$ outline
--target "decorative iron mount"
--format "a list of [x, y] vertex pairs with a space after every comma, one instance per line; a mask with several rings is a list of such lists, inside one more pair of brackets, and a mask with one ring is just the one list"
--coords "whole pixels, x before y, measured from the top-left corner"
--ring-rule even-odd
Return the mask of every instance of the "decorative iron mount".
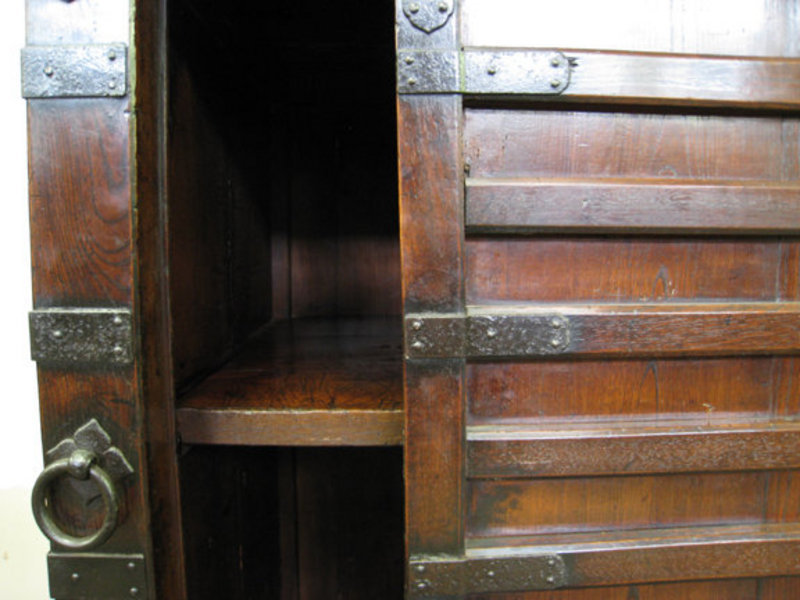
[[541, 554], [526, 556], [512, 557], [450, 558], [412, 559], [410, 563], [408, 594], [414, 598], [460, 598], [468, 594], [507, 592], [555, 589], [567, 585], [568, 581], [567, 567], [563, 558], [556, 554]]
[[435, 358], [458, 357], [485, 358], [496, 357], [539, 357], [562, 354], [569, 351], [574, 335], [574, 327], [567, 316], [559, 314], [449, 314], [424, 313], [407, 315], [405, 321], [406, 354], [408, 358]]
[[569, 87], [574, 61], [557, 50], [503, 50], [468, 48], [461, 51], [402, 49], [398, 52], [398, 92], [402, 94], [459, 93], [470, 95], [494, 94], [501, 95], [559, 95]]

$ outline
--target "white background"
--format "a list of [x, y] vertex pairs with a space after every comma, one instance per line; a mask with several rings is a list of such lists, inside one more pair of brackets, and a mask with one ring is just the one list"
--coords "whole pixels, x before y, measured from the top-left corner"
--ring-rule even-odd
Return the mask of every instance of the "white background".
[[27, 326], [27, 312], [31, 309], [30, 252], [28, 236], [27, 165], [25, 104], [20, 95], [19, 72], [19, 50], [24, 44], [24, 0], [3, 1], [3, 14], [0, 23], [0, 203], [2, 207], [0, 222], [0, 431], [0, 600], [42, 600], [47, 598], [46, 555], [48, 544], [35, 526], [29, 504], [30, 489], [42, 465], [35, 369], [30, 359]]

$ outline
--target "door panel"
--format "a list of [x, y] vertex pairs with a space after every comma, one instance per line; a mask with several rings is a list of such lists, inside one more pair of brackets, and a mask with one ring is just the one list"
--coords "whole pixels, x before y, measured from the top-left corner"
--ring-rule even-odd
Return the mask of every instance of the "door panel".
[[[398, 2], [400, 63], [414, 65], [420, 47], [439, 55], [485, 53], [488, 69], [463, 87], [444, 85], [439, 96], [414, 91], [415, 77], [401, 81], [400, 161], [406, 327], [407, 497], [409, 536], [409, 596], [424, 598], [768, 598], [789, 590], [796, 580], [760, 580], [756, 578], [800, 574], [796, 471], [800, 464], [800, 425], [796, 422], [798, 327], [800, 123], [792, 112], [800, 78], [796, 36], [798, 3], [745, 2], [734, 9], [722, 2], [580, 2], [568, 11], [521, 0], [461, 0], [450, 20], [441, 16], [430, 32], [418, 23], [436, 8]], [[551, 81], [553, 92], [497, 93], [497, 84], [479, 84], [527, 55], [519, 49], [563, 52], [543, 62], [542, 79], [570, 60], [569, 82]], [[435, 176], [441, 135], [462, 139], [461, 152], [446, 154], [464, 172], [457, 182]], [[460, 122], [448, 112], [442, 133], [414, 115], [430, 101], [457, 98]], [[408, 290], [445, 276], [459, 288], [448, 301], [422, 301]], [[436, 204], [442, 190], [450, 197], [463, 191], [463, 215]], [[433, 272], [417, 269], [422, 241]], [[420, 382], [446, 381], [434, 397]], [[462, 243], [453, 242], [453, 227], [461, 227]]]

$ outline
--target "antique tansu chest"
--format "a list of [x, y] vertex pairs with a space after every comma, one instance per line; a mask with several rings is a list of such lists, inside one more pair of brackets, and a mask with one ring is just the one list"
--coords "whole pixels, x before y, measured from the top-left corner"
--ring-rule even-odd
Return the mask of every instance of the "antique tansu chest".
[[412, 0], [255, 2], [198, 0], [27, 0], [27, 44], [22, 53], [23, 94], [28, 100], [34, 305], [30, 317], [32, 354], [38, 365], [45, 467], [32, 493], [33, 515], [53, 545], [48, 559], [51, 595], [57, 599], [468, 600], [774, 600], [800, 597], [800, 0]]

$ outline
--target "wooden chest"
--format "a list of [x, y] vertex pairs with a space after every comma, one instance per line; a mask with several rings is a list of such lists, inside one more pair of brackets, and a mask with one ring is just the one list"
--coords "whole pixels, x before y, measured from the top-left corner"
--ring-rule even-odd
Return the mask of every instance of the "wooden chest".
[[331, 3], [309, 0], [278, 4], [200, 0], [28, 0], [28, 42], [23, 54], [23, 89], [28, 101], [34, 284], [32, 347], [38, 367], [46, 467], [34, 491], [34, 513], [54, 543], [48, 562], [54, 598], [273, 599], [736, 600], [800, 598], [800, 363], [800, 30], [798, 1], [579, 0], [568, 5], [520, 0], [413, 0]]

